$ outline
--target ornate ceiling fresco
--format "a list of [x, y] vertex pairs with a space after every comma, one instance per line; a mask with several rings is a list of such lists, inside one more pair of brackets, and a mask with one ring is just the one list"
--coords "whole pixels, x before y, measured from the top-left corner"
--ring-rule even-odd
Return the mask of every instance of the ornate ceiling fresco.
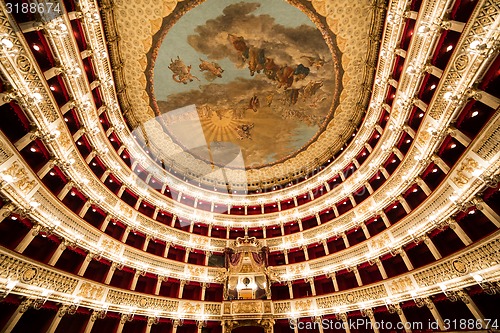
[[290, 182], [324, 163], [340, 150], [356, 129], [366, 109], [370, 93], [379, 43], [372, 41], [382, 30], [383, 16], [367, 1], [356, 1], [352, 10], [345, 11], [342, 0], [335, 4], [322, 1], [230, 1], [166, 1], [162, 3], [144, 0], [131, 2], [120, 1], [116, 3], [114, 33], [106, 26], [109, 41], [119, 40], [118, 44], [110, 43], [111, 60], [115, 62], [117, 89], [125, 115], [137, 138], [147, 143], [148, 147], [168, 165], [182, 175], [188, 175], [192, 183], [221, 183], [242, 188], [271, 184]]
[[[188, 151], [193, 142], [193, 135], [203, 138], [202, 147], [196, 147], [189, 151], [195, 156], [221, 166], [235, 158], [232, 154], [241, 152], [246, 169], [262, 165], [271, 164], [289, 157], [313, 140], [331, 118], [333, 109], [337, 103], [340, 81], [337, 47], [333, 43], [333, 38], [324, 27], [313, 11], [301, 6], [322, 29], [317, 28], [312, 21], [300, 11], [281, 0], [240, 2], [211, 0], [204, 2], [192, 9], [196, 2], [190, 2], [182, 6], [165, 21], [161, 33], [165, 35], [153, 49], [154, 74], [149, 80], [152, 85], [153, 108], [158, 115], [162, 115], [171, 136]], [[189, 117], [189, 105], [193, 105], [196, 111]], [[202, 22], [198, 26], [192, 22]]]

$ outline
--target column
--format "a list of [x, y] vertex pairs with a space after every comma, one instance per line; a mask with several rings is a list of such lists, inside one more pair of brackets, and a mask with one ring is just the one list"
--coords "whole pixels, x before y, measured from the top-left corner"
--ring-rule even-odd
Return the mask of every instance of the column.
[[350, 330], [348, 318], [346, 313], [338, 313], [340, 314], [336, 314], [336, 318], [342, 321], [343, 322], [343, 326], [345, 329], [346, 333], [350, 333]]
[[64, 114], [76, 106], [76, 104], [74, 100], [70, 100], [62, 106], [60, 108], [61, 113]]
[[341, 172], [339, 174], [342, 181], [343, 182], [345, 182], [346, 179], [344, 174], [345, 173]]
[[422, 300], [431, 312], [432, 315], [438, 324], [439, 328], [444, 331], [445, 329], [444, 321], [443, 320], [440, 314], [437, 310], [434, 304], [431, 299], [426, 297]]
[[321, 219], [318, 212], [317, 214], [316, 212], [315, 216], [317, 223], [317, 225], [321, 225], [322, 224]]
[[442, 173], [448, 174], [449, 170], [450, 172], [450, 167], [437, 155], [435, 154], [431, 156], [431, 160], [444, 172]]
[[111, 281], [115, 271], [116, 271], [117, 268], [120, 269], [124, 266], [123, 265], [119, 263], [113, 262], [111, 265], [110, 269], [109, 269], [105, 278], [104, 284], [109, 284]]
[[184, 286], [186, 285], [187, 281], [183, 280], [180, 280], [180, 285], [178, 293], [178, 298], [182, 298]]
[[371, 237], [369, 231], [366, 226], [365, 223], [362, 222], [361, 224], [361, 228], [363, 232], [366, 239], [369, 239]]
[[448, 129], [448, 133], [454, 138], [458, 141], [464, 146], [466, 147], [471, 143], [471, 139], [466, 135], [458, 129], [452, 126], [451, 125]]
[[427, 236], [424, 239], [424, 243], [426, 244], [436, 260], [438, 260], [442, 258], [442, 257], [438, 250], [435, 246], [431, 239]]
[[337, 208], [336, 205], [334, 205], [331, 207], [334, 213], [335, 217], [339, 217], [339, 213]]
[[485, 318], [481, 311], [477, 306], [470, 296], [465, 292], [465, 291], [461, 290], [456, 292], [458, 293], [457, 294], [474, 316], [481, 324], [483, 329], [487, 329], [487, 323], [485, 322]]
[[102, 183], [103, 182], [104, 183], [109, 175], [110, 175], [111, 171], [108, 169], [107, 168], [103, 174], [100, 179]]
[[303, 250], [306, 262], [307, 261], [309, 261], [309, 257], [307, 249], [307, 246], [306, 245], [302, 245], [301, 248]]
[[364, 185], [371, 196], [374, 192], [374, 191], [370, 183], [369, 182], [365, 182]]
[[0, 208], [0, 223], [14, 211], [16, 207], [15, 206], [14, 204], [10, 203], [6, 204], [4, 204], [4, 206]]
[[100, 225], [100, 230], [104, 232], [106, 229], [111, 219], [111, 215], [107, 215], [101, 226]]
[[146, 235], [146, 236], [142, 249], [142, 251], [146, 251], [148, 246], [151, 239], [151, 236], [150, 235]]
[[14, 146], [15, 144], [16, 149], [20, 151], [30, 144], [33, 141], [37, 138], [36, 133], [36, 131], [30, 131], [21, 138], [15, 142]]
[[156, 220], [159, 212], [159, 207], [156, 207], [153, 213], [152, 219], [155, 220]]
[[92, 160], [97, 154], [97, 153], [94, 149], [93, 152], [92, 150], [86, 158], [85, 157], [85, 161], [88, 165]]
[[133, 278], [130, 288], [130, 290], [134, 291], [136, 287], [138, 280], [139, 276], [144, 276], [146, 272], [145, 271], [141, 271], [137, 270], [136, 271]]
[[388, 179], [390, 176], [386, 169], [382, 166], [380, 166], [379, 170], [386, 179]]
[[432, 191], [431, 190], [422, 178], [418, 177], [415, 180], [417, 185], [422, 189], [427, 196], [429, 196], [430, 195]]
[[355, 207], [357, 204], [352, 194], [348, 194], [350, 195], [348, 196], [353, 207]]
[[93, 314], [96, 313], [96, 310], [94, 310], [89, 319], [85, 328], [84, 333], [90, 333], [97, 317], [97, 316]]
[[367, 316], [370, 320], [374, 333], [380, 333], [379, 329], [378, 328], [377, 323], [374, 316], [373, 310], [370, 308], [368, 309], [362, 309], [361, 312], [363, 316]]
[[401, 195], [397, 197], [397, 199], [400, 203], [404, 209], [407, 214], [409, 214], [411, 211], [412, 210], [405, 198]]
[[40, 31], [40, 30], [44, 29], [44, 23], [39, 21], [29, 21], [27, 22], [19, 23], [19, 27], [23, 33], [26, 33], [36, 31]]
[[288, 281], [287, 284], [289, 291], [290, 299], [291, 299], [295, 298], [293, 297], [293, 293], [292, 282], [290, 281]]
[[354, 272], [358, 286], [363, 286], [363, 285], [359, 272], [357, 268], [357, 266], [353, 266], [355, 267], [352, 267], [352, 271]]
[[339, 291], [339, 288], [338, 283], [336, 278], [336, 274], [335, 272], [331, 272], [327, 274], [327, 277], [330, 277], [334, 286], [334, 291]]
[[148, 317], [147, 320], [147, 324], [146, 329], [144, 333], [150, 333], [152, 326], [153, 325], [157, 324], [159, 319], [158, 317]]
[[168, 257], [169, 247], [170, 249], [171, 243], [172, 242], [166, 242], [165, 251], [164, 249], [163, 257], [166, 258]]
[[66, 184], [62, 189], [57, 196], [59, 199], [60, 200], [62, 201], [69, 192], [73, 186], [73, 184], [71, 181], [67, 183]]
[[81, 218], [83, 218], [87, 212], [91, 205], [91, 202], [90, 201], [86, 201], [78, 214]]
[[5, 91], [0, 93], [0, 106], [10, 103], [13, 100], [17, 99], [17, 95], [15, 92], [11, 91]]
[[24, 251], [35, 237], [37, 236], [42, 229], [43, 228], [39, 225], [34, 225], [30, 231], [25, 236], [22, 241], [18, 244], [14, 250], [19, 253], [23, 253]]
[[413, 100], [413, 104], [418, 107], [421, 111], [426, 112], [428, 107], [428, 105], [424, 102], [421, 100], [417, 98], [414, 98]]
[[63, 73], [63, 69], [60, 67], [54, 67], [47, 69], [44, 73], [43, 71], [43, 75], [47, 81]]
[[482, 198], [478, 197], [473, 199], [473, 203], [475, 204], [477, 209], [478, 209], [493, 223], [494, 223], [497, 228], [500, 228], [500, 217]]
[[401, 304], [388, 304], [387, 307], [389, 311], [389, 313], [397, 313], [400, 319], [403, 324], [404, 329], [406, 333], [411, 333], [412, 331], [410, 326], [411, 326], [408, 322], [404, 313], [400, 305]]
[[330, 254], [329, 251], [328, 245], [326, 239], [322, 239], [321, 242], [324, 248], [325, 254], [325, 255], [329, 255]]
[[184, 262], [187, 263], [188, 263], [189, 255], [191, 251], [191, 249], [190, 248], [186, 248], [186, 250], [184, 258]]
[[398, 251], [406, 266], [409, 272], [410, 271], [414, 269], [414, 268], [406, 252], [402, 248]]
[[283, 251], [285, 259], [285, 264], [288, 265], [289, 263], [288, 252], [290, 251], [287, 249], [283, 249]]
[[386, 271], [380, 258], [377, 258], [375, 261], [376, 264], [380, 272], [383, 279], [387, 279], [388, 277]]
[[21, 317], [29, 308], [32, 305], [33, 301], [32, 299], [25, 299], [18, 307], [14, 313], [9, 319], [6, 324], [2, 329], [0, 333], [8, 333], [12, 331]]
[[173, 323], [172, 333], [176, 333], [177, 331], [178, 326], [182, 326], [182, 325], [179, 319], [175, 319], [174, 318]]
[[403, 128], [406, 133], [413, 139], [415, 138], [415, 134], [416, 134], [414, 130], [408, 125], [404, 125]]
[[134, 207], [135, 210], [138, 210], [144, 198], [143, 197], [139, 197]]
[[[402, 57], [402, 58], [406, 58], [407, 53], [406, 50], [400, 48], [396, 48], [394, 51], [394, 53]], [[417, 12], [413, 12], [415, 13], [415, 18], [416, 16]]]
[[121, 314], [120, 321], [116, 330], [115, 333], [121, 333], [123, 330], [125, 324], [129, 319], [129, 314]]
[[128, 226], [127, 226], [124, 232], [124, 233], [121, 238], [121, 242], [125, 243], [129, 234], [131, 230], [132, 229]]
[[88, 266], [92, 260], [94, 256], [93, 254], [89, 252], [83, 262], [77, 274], [77, 275], [82, 276], [83, 276], [85, 272], [88, 267]]
[[472, 240], [470, 238], [461, 227], [454, 219], [450, 218], [449, 221], [450, 229], [454, 231], [455, 233], [466, 246], [472, 244]]
[[344, 242], [346, 248], [348, 248], [350, 246], [346, 233], [345, 235], [345, 231], [344, 233], [343, 231], [341, 235]]
[[426, 65], [425, 70], [425, 71], [434, 76], [438, 78], [442, 78], [441, 77], [443, 73], [443, 70], [440, 69], [432, 65]]
[[493, 109], [497, 109], [500, 105], [500, 98], [498, 98], [484, 91], [479, 90], [475, 90], [477, 91], [474, 91], [472, 97], [476, 100], [477, 100], [490, 107]]
[[122, 185], [117, 193], [117, 195], [120, 199], [123, 194], [126, 188], [126, 185]]
[[82, 127], [76, 131], [73, 135], [73, 138], [75, 142], [80, 138], [81, 138], [82, 135], [85, 134], [85, 129], [86, 128]]
[[52, 256], [48, 263], [48, 265], [54, 266], [57, 262], [60, 257], [66, 248], [66, 245], [64, 241], [62, 241]]
[[159, 294], [161, 287], [162, 282], [166, 280], [167, 278], [164, 276], [158, 275], [157, 280], [157, 282], [155, 286], [154, 293], [155, 295], [159, 295]]
[[312, 296], [316, 296], [316, 292], [314, 282], [314, 278], [312, 277], [308, 277], [310, 278], [306, 278], [305, 281], [309, 283], [311, 290]]
[[68, 310], [68, 306], [66, 305], [61, 305], [58, 310], [49, 327], [46, 332], [47, 333], [54, 333], [62, 318], [66, 315]]
[[402, 161], [404, 159], [404, 155], [401, 152], [397, 147], [394, 147], [392, 150], [396, 156], [397, 156], [400, 161]]
[[206, 290], [207, 286], [207, 283], [203, 282], [205, 283], [202, 283], [201, 298], [202, 301], [206, 300], [205, 299]]
[[386, 228], [388, 228], [392, 225], [391, 224], [387, 216], [383, 210], [377, 213], [382, 219]]

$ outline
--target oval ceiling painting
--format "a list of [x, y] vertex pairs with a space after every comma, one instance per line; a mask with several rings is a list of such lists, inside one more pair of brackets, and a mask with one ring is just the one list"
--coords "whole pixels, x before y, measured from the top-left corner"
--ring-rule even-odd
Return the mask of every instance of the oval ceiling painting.
[[150, 85], [152, 92], [153, 106], [162, 122], [165, 130], [180, 146], [198, 158], [214, 164], [225, 164], [239, 154], [244, 162], [240, 167], [248, 169], [275, 164], [293, 156], [307, 147], [324, 129], [333, 116], [340, 91], [341, 74], [338, 49], [335, 45], [335, 38], [326, 27], [323, 18], [316, 14], [308, 1], [260, 0], [236, 1], [229, 0], [181, 1], [172, 14], [164, 20], [163, 27], [153, 52], [153, 61]]

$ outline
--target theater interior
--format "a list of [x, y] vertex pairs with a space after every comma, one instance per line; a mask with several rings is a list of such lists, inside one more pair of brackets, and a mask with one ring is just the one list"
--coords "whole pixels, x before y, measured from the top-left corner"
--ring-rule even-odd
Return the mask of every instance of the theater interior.
[[500, 2], [491, 0], [9, 0], [0, 2], [0, 332], [37, 333], [237, 333], [334, 332], [359, 333], [434, 332], [497, 332], [500, 322]]

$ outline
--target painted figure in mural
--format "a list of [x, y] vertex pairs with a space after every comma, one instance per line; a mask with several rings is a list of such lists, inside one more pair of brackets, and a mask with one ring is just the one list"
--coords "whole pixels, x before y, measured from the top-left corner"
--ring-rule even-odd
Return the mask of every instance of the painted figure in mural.
[[178, 56], [177, 59], [173, 60], [171, 58], [171, 62], [168, 67], [173, 73], [172, 77], [175, 82], [186, 84], [193, 81], [193, 79], [199, 80], [198, 78], [190, 73], [191, 69], [191, 65], [187, 66], [184, 63]]
[[319, 69], [325, 65], [326, 61], [321, 57], [302, 56], [301, 59], [303, 59], [307, 60], [308, 63], [307, 66], [317, 68], [315, 69]]
[[236, 36], [232, 34], [229, 34], [228, 37], [229, 40], [232, 44], [235, 49], [238, 53], [242, 60], [245, 61], [249, 58], [249, 48], [246, 43], [243, 37], [241, 36]]
[[303, 92], [303, 99], [306, 100], [316, 94], [320, 89], [323, 85], [323, 83], [320, 79], [319, 81], [309, 81], [307, 85], [302, 88]]
[[277, 72], [280, 68], [280, 66], [276, 64], [272, 58], [266, 58], [266, 59], [264, 67], [264, 73], [267, 77], [268, 79], [272, 80], [276, 80], [276, 74]]
[[257, 112], [259, 107], [260, 107], [260, 103], [259, 99], [255, 93], [252, 98], [250, 100], [249, 105], [249, 109], [251, 109], [255, 112]]
[[248, 139], [252, 140], [251, 131], [254, 127], [254, 123], [249, 123], [251, 124], [244, 124], [237, 127], [236, 130], [238, 135], [238, 139], [241, 140]]
[[203, 71], [208, 71], [208, 73], [214, 77], [217, 77], [222, 78], [222, 74], [224, 71], [220, 65], [214, 62], [209, 62], [204, 60], [200, 58], [201, 63], [199, 65], [200, 71], [205, 72]]
[[251, 47], [249, 51], [248, 66], [250, 73], [251, 76], [254, 76], [255, 72], [259, 73], [264, 69], [264, 65], [266, 61], [264, 48], [262, 49]]

